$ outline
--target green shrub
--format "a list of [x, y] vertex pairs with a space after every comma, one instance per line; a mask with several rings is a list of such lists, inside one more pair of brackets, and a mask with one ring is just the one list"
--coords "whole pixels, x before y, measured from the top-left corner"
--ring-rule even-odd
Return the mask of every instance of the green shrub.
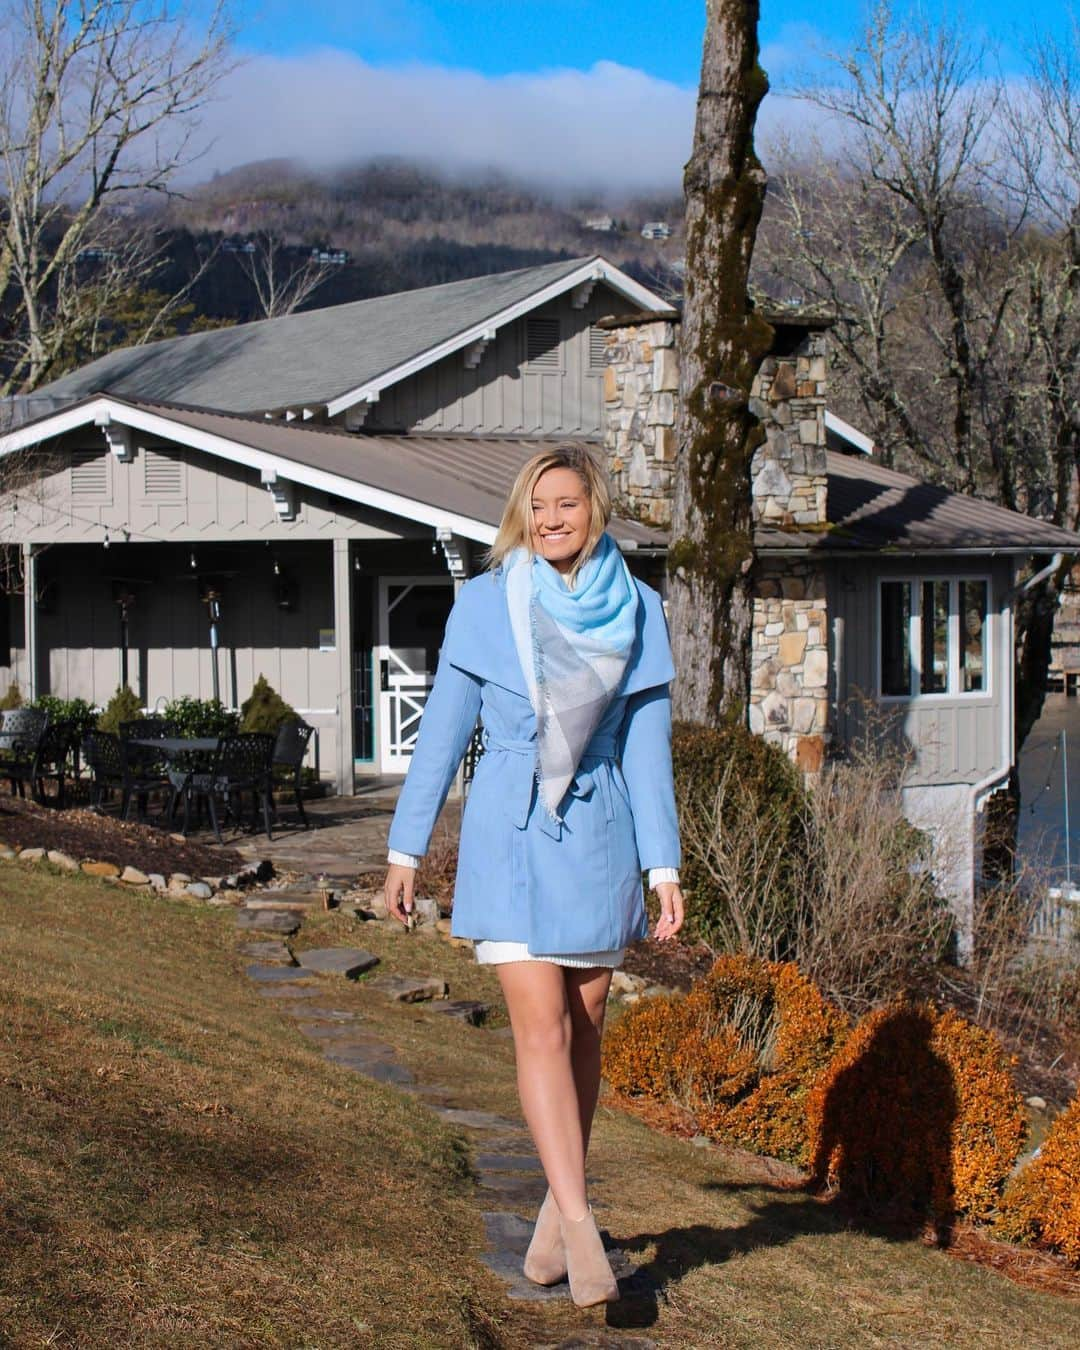
[[47, 713], [51, 725], [60, 722], [70, 722], [76, 726], [80, 734], [96, 725], [99, 714], [97, 708], [82, 698], [62, 699], [52, 695], [42, 695], [33, 701], [31, 706]]
[[298, 719], [297, 713], [268, 682], [264, 675], [260, 674], [248, 699], [242, 704], [240, 728], [242, 732], [257, 732], [275, 734], [281, 725]]
[[[807, 797], [797, 770], [786, 755], [741, 724], [732, 723], [717, 729], [680, 721], [673, 726], [672, 757], [683, 851], [680, 877], [686, 903], [688, 933], [724, 950], [738, 950], [782, 960], [790, 954], [790, 945], [784, 941], [785, 912], [795, 900], [794, 891]], [[742, 929], [742, 918], [733, 912], [733, 902], [769, 893], [771, 913], [762, 920], [770, 935], [770, 950], [766, 951]]]
[[183, 696], [166, 703], [162, 717], [176, 726], [177, 735], [185, 737], [211, 737], [234, 733], [238, 730], [239, 719], [236, 713], [227, 709], [216, 699], [203, 700], [190, 696]]
[[23, 700], [20, 688], [17, 682], [13, 681], [0, 699], [0, 710], [10, 710], [19, 708], [23, 706]]
[[143, 705], [140, 700], [128, 685], [118, 687], [98, 719], [97, 724], [98, 729], [118, 735], [121, 724], [144, 717]]

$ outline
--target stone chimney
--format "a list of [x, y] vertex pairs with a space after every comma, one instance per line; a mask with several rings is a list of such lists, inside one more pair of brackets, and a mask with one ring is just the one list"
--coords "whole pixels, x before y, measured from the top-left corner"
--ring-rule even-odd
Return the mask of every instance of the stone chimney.
[[[754, 596], [749, 727], [782, 748], [808, 776], [820, 771], [828, 744], [828, 621], [824, 573], [812, 560], [761, 558]], [[827, 526], [827, 481], [824, 419], [827, 381], [825, 322], [787, 314], [770, 318], [777, 332], [774, 348], [754, 381], [752, 406], [767, 433], [751, 464], [754, 525], [763, 530], [817, 532]], [[604, 390], [605, 412], [604, 443], [617, 513], [663, 527], [670, 526], [675, 462], [677, 457], [678, 319], [643, 316], [605, 321], [609, 334]]]

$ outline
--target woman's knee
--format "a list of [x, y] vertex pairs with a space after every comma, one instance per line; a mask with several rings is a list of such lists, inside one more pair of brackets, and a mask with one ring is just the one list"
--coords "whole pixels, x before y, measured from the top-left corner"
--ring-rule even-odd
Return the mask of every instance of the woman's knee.
[[565, 1055], [569, 1053], [574, 1032], [569, 1010], [543, 1009], [531, 1008], [525, 1015], [517, 1019], [514, 1024], [515, 1043], [519, 1050], [532, 1055]]

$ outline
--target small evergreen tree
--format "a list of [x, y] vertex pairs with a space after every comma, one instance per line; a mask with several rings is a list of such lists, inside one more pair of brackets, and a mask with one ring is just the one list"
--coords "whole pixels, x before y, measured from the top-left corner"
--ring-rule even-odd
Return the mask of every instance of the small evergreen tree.
[[141, 701], [128, 685], [118, 687], [97, 722], [98, 730], [119, 734], [121, 724], [141, 718], [144, 714]]
[[267, 681], [264, 675], [260, 673], [251, 694], [241, 707], [241, 731], [275, 734], [283, 723], [299, 720], [296, 712]]
[[0, 699], [0, 710], [7, 710], [19, 708], [23, 706], [23, 700], [20, 688], [17, 682], [13, 681]]

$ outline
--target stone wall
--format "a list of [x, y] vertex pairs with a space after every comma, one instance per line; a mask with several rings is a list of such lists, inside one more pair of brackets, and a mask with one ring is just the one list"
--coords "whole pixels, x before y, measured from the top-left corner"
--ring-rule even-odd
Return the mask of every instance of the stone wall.
[[[821, 768], [829, 738], [829, 677], [828, 620], [824, 574], [810, 562], [771, 560], [762, 564], [753, 610], [749, 727], [782, 748], [810, 776]], [[611, 322], [605, 383], [605, 448], [617, 513], [669, 527], [677, 450], [678, 328], [672, 321]], [[778, 326], [776, 350], [765, 361], [753, 387], [753, 409], [765, 427], [766, 439], [752, 460], [752, 486], [755, 524], [782, 529], [815, 529], [826, 525], [827, 486], [824, 420], [827, 378], [824, 332], [788, 323]]]
[[674, 466], [677, 448], [675, 425], [679, 374], [677, 343], [678, 325], [664, 320], [611, 327], [608, 335], [607, 364], [604, 374], [604, 444], [617, 514], [660, 526], [670, 525]]

